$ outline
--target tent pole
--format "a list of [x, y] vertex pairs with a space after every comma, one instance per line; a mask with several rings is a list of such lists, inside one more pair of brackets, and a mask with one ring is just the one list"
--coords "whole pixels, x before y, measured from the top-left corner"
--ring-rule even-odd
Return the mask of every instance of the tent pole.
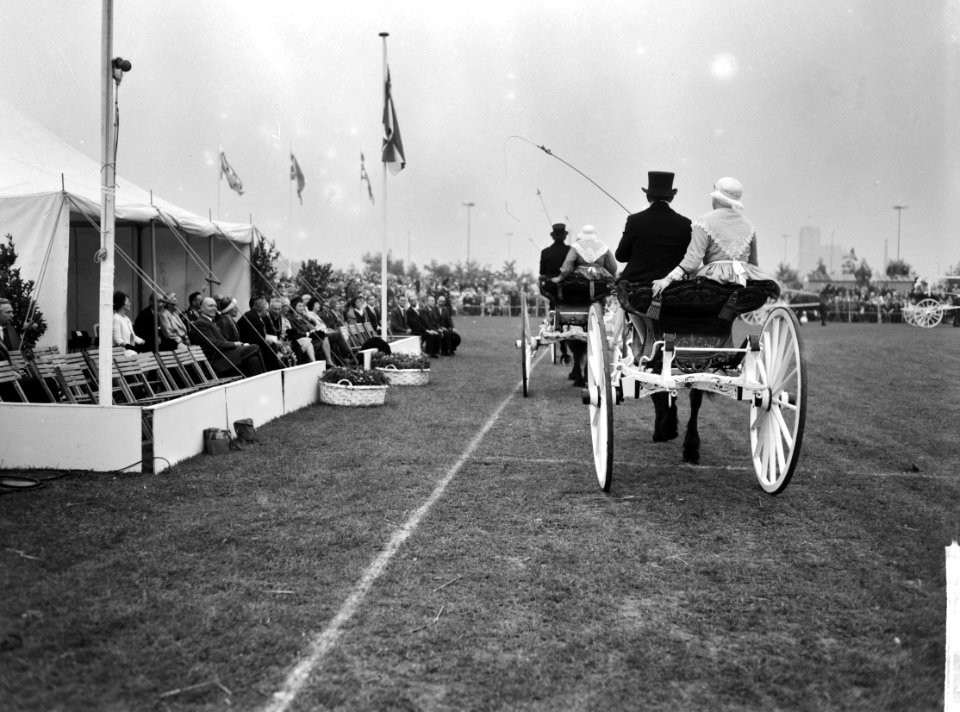
[[102, 0], [101, 95], [101, 149], [102, 163], [101, 243], [98, 255], [100, 264], [99, 307], [99, 354], [98, 373], [100, 386], [99, 393], [99, 405], [106, 406], [112, 405], [112, 340], [114, 268], [115, 181], [114, 122], [114, 89], [111, 65], [113, 26], [113, 0]]
[[[150, 219], [151, 257], [151, 266], [152, 280], [154, 287], [158, 284], [157, 279], [156, 244], [155, 219]], [[153, 311], [153, 328], [154, 352], [160, 351], [159, 322], [158, 310], [160, 306], [154, 293]], [[155, 289], [151, 289], [152, 294]]]

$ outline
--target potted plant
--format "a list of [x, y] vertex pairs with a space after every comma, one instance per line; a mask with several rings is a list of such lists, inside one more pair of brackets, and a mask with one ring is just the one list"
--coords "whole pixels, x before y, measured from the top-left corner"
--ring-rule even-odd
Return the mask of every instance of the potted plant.
[[326, 370], [320, 379], [320, 402], [332, 405], [359, 406], [374, 406], [384, 404], [388, 381], [384, 374], [375, 370], [365, 370], [358, 368], [334, 367]]
[[413, 386], [426, 385], [430, 379], [430, 361], [426, 356], [403, 353], [389, 354], [379, 352], [373, 356], [371, 363], [373, 370], [384, 374], [391, 385], [409, 385]]

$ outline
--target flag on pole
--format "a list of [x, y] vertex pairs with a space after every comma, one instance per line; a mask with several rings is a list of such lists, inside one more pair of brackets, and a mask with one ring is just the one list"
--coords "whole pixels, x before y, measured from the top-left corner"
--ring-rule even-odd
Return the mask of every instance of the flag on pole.
[[382, 161], [387, 164], [392, 174], [396, 174], [405, 167], [405, 157], [391, 93], [391, 84], [389, 68], [388, 66], [385, 81], [385, 96], [383, 117], [384, 133], [382, 156]]
[[368, 189], [368, 195], [372, 204], [375, 204], [374, 196], [370, 180], [365, 168], [364, 162], [365, 158], [362, 149], [360, 154], [361, 164], [360, 168], [361, 170], [360, 178], [362, 182], [365, 181]]
[[302, 206], [302, 192], [305, 186], [305, 179], [301, 169], [295, 156], [291, 152], [290, 156], [291, 160], [290, 179], [296, 181], [297, 185], [297, 194]]
[[226, 176], [229, 187], [234, 190], [241, 196], [243, 193], [243, 184], [236, 172], [226, 159], [225, 153], [221, 150], [220, 153], [220, 177]]

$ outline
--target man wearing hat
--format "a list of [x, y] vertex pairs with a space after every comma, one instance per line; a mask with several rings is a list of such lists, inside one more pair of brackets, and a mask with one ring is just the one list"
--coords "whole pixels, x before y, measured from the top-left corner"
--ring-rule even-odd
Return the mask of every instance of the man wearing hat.
[[[568, 247], [565, 243], [568, 232], [564, 223], [557, 223], [552, 225], [551, 237], [554, 243], [541, 251], [539, 272], [541, 285], [545, 281], [559, 276], [562, 267], [569, 251]], [[560, 341], [561, 357], [561, 362], [568, 363], [570, 359], [565, 341]], [[545, 297], [553, 301], [552, 296], [542, 291]], [[576, 374], [571, 373], [571, 378]]]
[[[669, 205], [678, 191], [673, 186], [675, 173], [651, 170], [648, 174], [648, 187], [643, 189], [650, 206], [645, 210], [628, 216], [623, 234], [614, 256], [618, 261], [627, 263], [621, 275], [621, 280], [648, 285], [663, 277], [683, 259], [691, 239], [691, 220], [675, 212]], [[653, 438], [656, 442], [675, 439], [678, 435], [676, 401], [671, 404], [668, 393], [656, 393], [651, 396], [656, 412]]]
[[211, 297], [201, 299], [200, 317], [194, 324], [198, 342], [217, 374], [221, 376], [234, 376], [239, 372], [246, 376], [257, 375], [265, 371], [260, 350], [258, 346], [228, 339], [214, 322], [218, 314], [217, 302]]

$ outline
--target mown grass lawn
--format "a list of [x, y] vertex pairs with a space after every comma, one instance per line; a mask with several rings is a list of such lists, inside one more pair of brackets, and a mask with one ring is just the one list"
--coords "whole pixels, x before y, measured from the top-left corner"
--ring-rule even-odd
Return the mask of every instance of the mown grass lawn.
[[499, 418], [370, 590], [290, 708], [296, 710], [598, 710], [942, 710], [944, 637], [943, 547], [960, 536], [958, 508], [960, 329], [862, 325], [804, 326], [810, 382], [806, 435], [798, 473], [785, 493], [772, 499], [755, 485], [748, 457], [747, 407], [721, 398], [708, 400], [701, 414], [702, 466], [681, 465], [678, 443], [652, 444], [651, 404], [631, 400], [616, 409], [615, 479], [610, 494], [600, 492], [593, 474], [585, 412], [562, 367], [540, 360], [533, 371], [531, 398], [519, 396], [518, 319], [460, 319], [465, 343], [455, 358], [434, 362], [433, 383], [425, 388], [392, 389], [385, 407], [365, 410], [315, 406], [260, 427], [261, 445], [219, 458], [198, 457], [160, 475], [79, 475], [52, 481], [44, 489], [0, 497], [0, 708], [15, 710], [259, 709], [266, 705], [313, 638], [328, 624], [389, 538], [427, 498], [497, 407], [510, 397]]

